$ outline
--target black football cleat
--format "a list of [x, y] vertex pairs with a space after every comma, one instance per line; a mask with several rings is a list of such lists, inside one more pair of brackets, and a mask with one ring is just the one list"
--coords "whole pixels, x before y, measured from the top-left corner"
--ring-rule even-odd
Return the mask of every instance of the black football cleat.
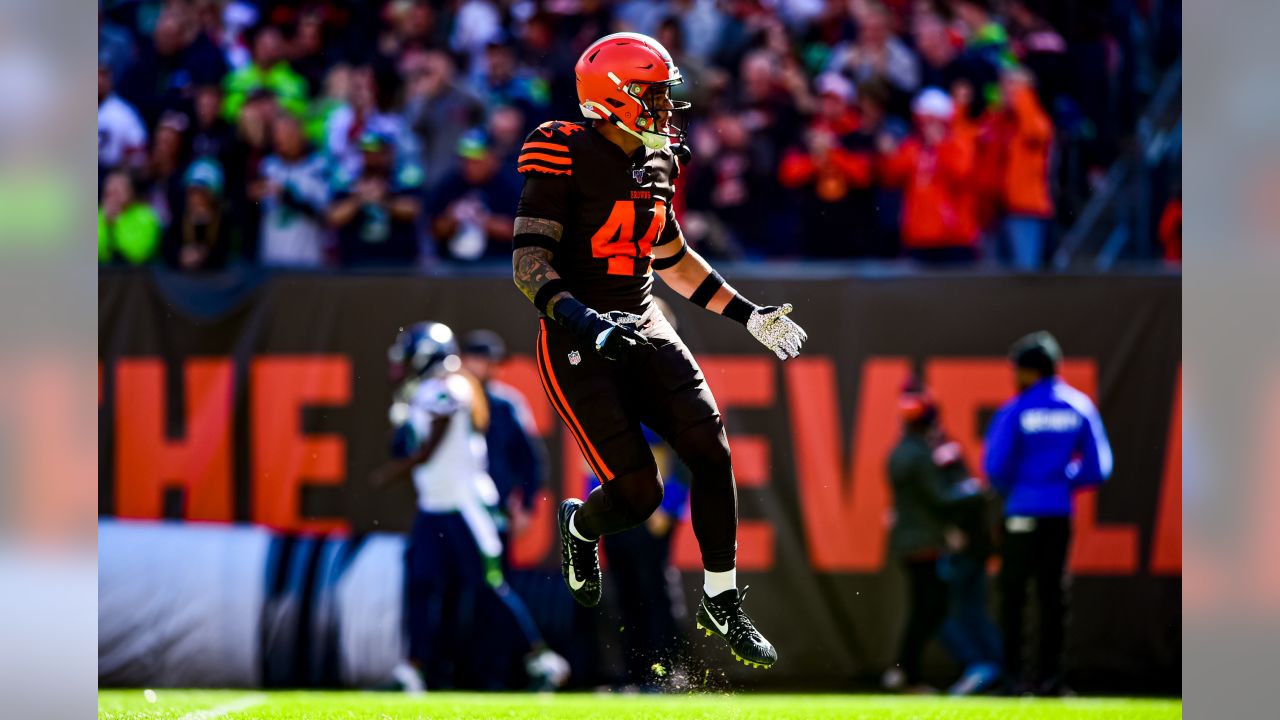
[[558, 513], [558, 520], [562, 550], [562, 572], [566, 583], [575, 601], [586, 607], [593, 607], [600, 602], [602, 589], [601, 572], [597, 553], [598, 542], [585, 542], [572, 535], [569, 526], [569, 520], [573, 513], [584, 504], [581, 500], [569, 499], [563, 502]]
[[767, 669], [777, 661], [777, 653], [773, 646], [754, 626], [751, 620], [741, 608], [747, 588], [740, 590], [730, 590], [713, 597], [703, 596], [696, 617], [697, 627], [705, 631], [708, 637], [714, 634], [725, 638], [735, 658], [750, 667]]

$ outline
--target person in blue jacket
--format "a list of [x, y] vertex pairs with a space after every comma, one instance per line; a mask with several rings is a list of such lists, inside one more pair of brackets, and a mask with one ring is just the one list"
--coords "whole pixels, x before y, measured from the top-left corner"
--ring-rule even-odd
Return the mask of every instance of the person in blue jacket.
[[[1004, 498], [1004, 522], [1001, 581], [1002, 599], [1001, 622], [1004, 636], [1006, 673], [1014, 693], [1061, 694], [1065, 692], [1062, 662], [1067, 601], [1066, 562], [1070, 538], [1073, 492], [1105, 482], [1112, 474], [1112, 452], [1099, 412], [1086, 395], [1067, 384], [1058, 374], [1062, 356], [1059, 344], [1049, 332], [1037, 331], [1016, 341], [1010, 351], [1019, 393], [994, 416], [986, 437], [985, 468], [990, 485]], [[1028, 584], [1035, 583], [1039, 610], [1039, 645], [1037, 678], [1026, 676], [1023, 660], [1023, 618]]]

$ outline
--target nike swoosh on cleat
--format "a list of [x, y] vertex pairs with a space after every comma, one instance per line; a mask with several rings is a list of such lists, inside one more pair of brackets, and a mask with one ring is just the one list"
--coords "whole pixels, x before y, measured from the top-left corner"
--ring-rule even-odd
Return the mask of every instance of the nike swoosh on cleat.
[[582, 588], [585, 584], [586, 580], [579, 580], [576, 575], [575, 568], [570, 563], [568, 583], [572, 590], [576, 591]]
[[722, 625], [706, 605], [704, 599], [703, 604], [704, 610], [714, 626], [722, 635], [727, 634], [729, 627], [728, 623], [726, 622]]

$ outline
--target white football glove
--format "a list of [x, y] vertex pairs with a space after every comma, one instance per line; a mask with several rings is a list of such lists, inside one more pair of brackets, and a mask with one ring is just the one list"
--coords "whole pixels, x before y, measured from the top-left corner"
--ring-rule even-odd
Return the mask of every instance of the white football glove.
[[747, 320], [747, 329], [759, 342], [775, 353], [780, 360], [786, 360], [797, 357], [803, 344], [807, 339], [807, 335], [803, 329], [786, 316], [793, 311], [792, 305], [788, 303], [781, 306], [768, 306], [757, 308]]

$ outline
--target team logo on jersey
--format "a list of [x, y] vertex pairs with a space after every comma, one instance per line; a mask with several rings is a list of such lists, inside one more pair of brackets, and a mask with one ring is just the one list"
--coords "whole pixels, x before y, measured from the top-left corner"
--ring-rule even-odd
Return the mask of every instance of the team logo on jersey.
[[645, 177], [647, 173], [647, 169], [642, 167], [640, 168], [633, 168], [631, 171], [631, 175], [636, 183], [640, 184], [644, 184]]
[[575, 350], [568, 353], [568, 359], [569, 363], [573, 366], [577, 366], [581, 361], [581, 354]]

